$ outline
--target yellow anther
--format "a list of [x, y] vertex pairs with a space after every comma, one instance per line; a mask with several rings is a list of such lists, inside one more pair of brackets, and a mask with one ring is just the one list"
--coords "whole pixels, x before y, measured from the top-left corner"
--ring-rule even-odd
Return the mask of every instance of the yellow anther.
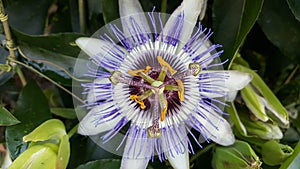
[[176, 80], [177, 83], [179, 87], [178, 96], [180, 100], [180, 101], [184, 101], [184, 86], [182, 81], [180, 80]]
[[160, 120], [163, 121], [164, 121], [167, 111], [168, 107], [168, 103], [166, 99], [165, 101], [165, 107], [161, 114]]
[[165, 66], [167, 67], [171, 75], [174, 75], [177, 71], [172, 68], [165, 60], [163, 60], [161, 56], [157, 56], [157, 59], [159, 63], [162, 67]]
[[130, 95], [130, 99], [131, 99], [138, 103], [139, 105], [140, 103], [140, 108], [143, 109], [147, 108], [146, 107], [144, 103], [144, 102], [139, 100], [139, 96], [135, 95]]
[[151, 67], [150, 66], [146, 66], [146, 68], [144, 69], [134, 70], [130, 70], [129, 69], [128, 74], [134, 76], [139, 76], [140, 71], [141, 72], [146, 73], [150, 71], [151, 69]]

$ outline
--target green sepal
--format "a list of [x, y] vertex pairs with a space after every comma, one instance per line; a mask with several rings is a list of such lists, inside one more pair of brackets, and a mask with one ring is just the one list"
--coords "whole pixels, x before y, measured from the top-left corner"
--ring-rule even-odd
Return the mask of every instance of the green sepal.
[[271, 140], [263, 144], [261, 152], [263, 161], [267, 164], [271, 166], [274, 166], [282, 164], [283, 162], [293, 154], [293, 150], [290, 146], [281, 144], [274, 140]]
[[251, 74], [253, 77], [251, 83], [260, 93], [264, 98], [266, 101], [274, 111], [270, 111], [270, 112], [273, 116], [271, 117], [275, 118], [272, 120], [275, 120], [283, 127], [289, 128], [289, 118], [287, 110], [286, 110], [278, 99], [257, 73], [249, 68], [233, 63], [231, 68], [235, 70], [238, 70], [247, 73]]
[[265, 107], [263, 103], [260, 100], [260, 96], [255, 93], [257, 92], [255, 92], [250, 84], [248, 84], [245, 88], [241, 90], [241, 94], [243, 99], [246, 104], [246, 105], [253, 114], [260, 120], [265, 122], [269, 120], [269, 119], [265, 111]]
[[237, 140], [232, 146], [225, 147], [221, 146], [216, 146], [215, 150], [213, 154], [212, 165], [214, 169], [255, 169], [260, 167], [262, 163], [261, 162], [258, 157], [247, 142], [239, 141]]

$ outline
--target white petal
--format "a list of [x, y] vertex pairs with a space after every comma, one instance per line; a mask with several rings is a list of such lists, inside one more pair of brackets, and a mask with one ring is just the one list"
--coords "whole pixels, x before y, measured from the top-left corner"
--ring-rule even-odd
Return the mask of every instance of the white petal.
[[233, 102], [237, 95], [238, 91], [236, 90], [234, 91], [232, 91], [228, 92], [225, 98], [225, 100], [229, 102]]
[[90, 56], [94, 56], [100, 53], [103, 53], [103, 47], [108, 44], [108, 43], [104, 41], [99, 39], [91, 38], [82, 37], [75, 40], [76, 43], [84, 52]]
[[[233, 70], [228, 70], [230, 71], [203, 71], [199, 74], [208, 74], [205, 76], [209, 78], [202, 80], [200, 80], [200, 83], [206, 83], [211, 84], [210, 88], [208, 88], [212, 91], [216, 91], [214, 92], [205, 92], [201, 91], [201, 94], [208, 97], [213, 98], [218, 97], [222, 97], [224, 96], [229, 98], [233, 96], [234, 95], [229, 96], [229, 94], [235, 94], [230, 92], [233, 92], [239, 90], [245, 87], [252, 79], [252, 75], [245, 73]], [[216, 75], [220, 77], [215, 77]]]
[[[124, 153], [122, 157], [122, 160], [120, 169], [146, 169], [147, 166], [151, 157], [152, 152], [149, 140], [147, 139], [147, 135], [145, 139], [144, 137], [143, 139], [141, 130], [137, 131], [133, 129], [131, 129], [125, 144]], [[132, 137], [134, 132], [137, 136], [136, 137]], [[138, 132], [137, 135], [135, 132]]]
[[96, 125], [95, 122], [97, 119], [98, 121], [100, 117], [101, 119], [101, 115], [99, 115], [99, 112], [108, 112], [113, 110], [116, 108], [112, 105], [114, 104], [110, 102], [101, 105], [94, 108], [80, 121], [78, 129], [78, 133], [82, 135], [94, 135], [113, 129], [115, 126], [122, 118], [120, 115], [111, 119], [111, 117], [106, 118], [108, 119], [103, 119], [104, 122], [100, 124]]
[[204, 127], [201, 128], [203, 128], [202, 133], [204, 135], [211, 140], [221, 145], [227, 146], [233, 144], [235, 140], [231, 127], [227, 121], [218, 114], [213, 111], [214, 110], [209, 109], [207, 110], [200, 108], [200, 111], [206, 116], [194, 115], [196, 118]]
[[187, 150], [182, 154], [179, 153], [177, 154], [174, 149], [173, 151], [174, 157], [168, 157], [168, 160], [173, 168], [176, 169], [189, 169], [189, 155]]
[[[142, 15], [143, 11], [141, 4], [140, 5], [139, 0], [119, 0], [119, 11], [123, 27], [123, 30], [126, 36], [128, 37], [132, 36], [127, 28], [129, 28], [128, 26], [130, 25], [129, 18], [128, 16], [133, 17], [139, 27], [142, 28], [142, 32], [145, 33], [150, 33], [150, 29], [148, 25], [147, 20], [144, 14], [143, 13]], [[131, 26], [130, 27], [131, 28], [132, 28]]]
[[167, 31], [168, 32], [169, 29], [171, 29], [178, 15], [179, 15], [182, 13], [184, 13], [184, 22], [182, 34], [180, 40], [182, 43], [179, 44], [178, 49], [180, 50], [189, 39], [193, 31], [195, 25], [197, 21], [199, 15], [201, 11], [203, 11], [206, 6], [206, 0], [183, 0], [183, 1], [179, 7], [174, 11], [169, 19], [166, 24], [163, 31], [165, 36]]

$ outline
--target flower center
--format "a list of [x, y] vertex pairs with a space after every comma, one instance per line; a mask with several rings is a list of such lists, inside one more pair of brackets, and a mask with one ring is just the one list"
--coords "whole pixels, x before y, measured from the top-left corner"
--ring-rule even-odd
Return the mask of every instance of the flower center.
[[156, 70], [147, 65], [145, 69], [133, 70], [129, 70], [128, 74], [132, 76], [132, 78], [125, 78], [120, 71], [114, 71], [110, 77], [110, 81], [114, 84], [120, 83], [124, 83], [129, 85], [130, 93], [130, 99], [137, 103], [137, 108], [144, 110], [150, 110], [153, 116], [152, 126], [149, 127], [147, 131], [149, 137], [153, 138], [157, 138], [161, 136], [161, 131], [159, 127], [159, 120], [164, 122], [168, 109], [174, 109], [178, 106], [180, 106], [181, 102], [184, 101], [184, 85], [182, 81], [184, 77], [192, 75], [197, 76], [200, 72], [201, 68], [199, 63], [191, 63], [188, 70], [184, 72], [179, 73], [175, 70], [160, 56], [158, 56], [157, 59], [160, 65], [160, 69]]

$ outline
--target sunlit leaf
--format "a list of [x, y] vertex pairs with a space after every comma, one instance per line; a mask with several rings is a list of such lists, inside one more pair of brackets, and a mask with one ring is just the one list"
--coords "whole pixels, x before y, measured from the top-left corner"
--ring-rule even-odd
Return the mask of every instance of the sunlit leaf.
[[27, 148], [27, 143], [23, 143], [23, 136], [28, 134], [36, 127], [46, 120], [51, 118], [51, 114], [48, 105], [48, 103], [42, 91], [34, 81], [30, 81], [26, 85], [21, 92], [15, 108], [14, 113], [15, 117], [22, 123], [16, 125], [7, 127], [5, 135], [8, 147], [11, 153], [12, 158], [14, 159]]

